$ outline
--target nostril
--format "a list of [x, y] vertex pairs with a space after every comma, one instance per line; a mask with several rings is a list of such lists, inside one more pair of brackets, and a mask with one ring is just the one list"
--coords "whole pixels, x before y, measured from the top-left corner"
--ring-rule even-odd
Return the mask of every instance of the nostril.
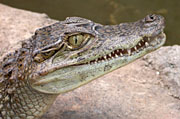
[[154, 20], [154, 16], [152, 15], [151, 14], [150, 19]]
[[153, 22], [156, 18], [154, 14], [150, 14], [152, 15], [149, 15], [145, 17], [145, 21], [146, 23]]

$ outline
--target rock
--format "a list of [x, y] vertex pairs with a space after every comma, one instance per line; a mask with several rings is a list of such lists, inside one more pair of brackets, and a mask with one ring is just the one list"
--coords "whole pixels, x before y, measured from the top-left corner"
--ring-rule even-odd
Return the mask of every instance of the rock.
[[180, 61], [180, 46], [175, 46], [171, 47], [169, 46], [167, 47], [163, 47], [156, 51], [130, 64], [104, 76], [88, 84], [73, 91], [59, 96], [54, 104], [50, 110], [44, 115], [42, 119], [47, 119], [51, 118], [56, 119], [180, 119], [180, 100], [179, 95], [180, 67], [178, 61]]
[[[180, 46], [173, 46], [163, 47], [156, 51], [128, 65], [110, 73], [92, 82], [73, 91], [63, 94], [59, 95], [57, 99], [49, 110], [41, 119], [180, 119], [180, 92], [179, 88], [180, 84]], [[44, 14], [35, 13], [23, 10], [13, 8], [0, 4], [0, 56], [2, 57], [9, 52], [14, 48], [18, 48], [21, 40], [27, 39], [29, 37], [34, 33], [35, 29], [55, 22], [55, 20], [50, 19]]]
[[20, 41], [21, 41], [28, 38], [33, 34], [36, 29], [46, 25], [54, 23], [56, 21], [51, 19], [45, 14], [36, 13], [32, 12], [9, 7], [2, 4], [0, 4], [0, 44], [0, 56], [3, 56], [7, 54], [15, 49], [19, 48], [21, 45]]
[[170, 95], [178, 99], [178, 98], [180, 99], [180, 65], [180, 46], [176, 45], [172, 47], [170, 46], [166, 47], [161, 50], [155, 51], [157, 52], [152, 53], [152, 55], [147, 55], [144, 59], [149, 65], [151, 68], [152, 69], [158, 72], [160, 76], [160, 79], [164, 87], [170, 91]]

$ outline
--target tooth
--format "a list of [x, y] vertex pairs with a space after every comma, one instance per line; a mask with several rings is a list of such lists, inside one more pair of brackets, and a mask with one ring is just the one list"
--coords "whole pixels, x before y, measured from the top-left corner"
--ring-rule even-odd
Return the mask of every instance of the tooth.
[[105, 61], [107, 58], [107, 56], [104, 56]]
[[144, 39], [142, 39], [142, 42], [144, 42]]
[[146, 42], [145, 41], [145, 46], [149, 46], [150, 45]]
[[141, 46], [141, 43], [137, 44], [140, 46]]
[[113, 55], [109, 54], [109, 58], [110, 57]]
[[148, 36], [148, 41], [150, 41], [150, 38]]
[[122, 52], [121, 54], [120, 52], [120, 56], [123, 56]]
[[137, 47], [135, 45], [134, 49], [137, 50]]
[[115, 55], [116, 59], [118, 56], [116, 53]]
[[126, 50], [128, 51], [128, 55], [131, 55], [131, 50], [130, 49]]

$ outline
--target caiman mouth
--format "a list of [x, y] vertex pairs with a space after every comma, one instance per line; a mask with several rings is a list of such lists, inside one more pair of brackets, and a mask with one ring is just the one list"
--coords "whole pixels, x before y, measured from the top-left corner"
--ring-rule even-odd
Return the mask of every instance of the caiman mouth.
[[[96, 78], [102, 75], [105, 71], [108, 72], [113, 70], [128, 63], [133, 60], [138, 58], [158, 48], [164, 44], [166, 36], [163, 32], [162, 32], [157, 35], [153, 37], [149, 37], [145, 36], [131, 48], [127, 49], [117, 49], [104, 56], [99, 57], [94, 60], [89, 61], [89, 62], [69, 65], [73, 67], [67, 67], [62, 70], [51, 71], [51, 73], [47, 74], [47, 72], [44, 72], [40, 73], [41, 77], [37, 78], [36, 77], [36, 81], [38, 79], [40, 80], [33, 83], [34, 88], [42, 92], [47, 93], [53, 93], [57, 94], [69, 91], [70, 89], [74, 89], [92, 80], [92, 75]], [[104, 64], [108, 62], [112, 63], [110, 62], [116, 59], [114, 66], [109, 69], [105, 69], [105, 65], [102, 65], [98, 67], [98, 65], [94, 66], [92, 65], [97, 63], [100, 64]], [[98, 68], [96, 69], [99, 70], [99, 74], [98, 71], [94, 73], [94, 68]], [[85, 66], [89, 64], [89, 67]], [[128, 59], [127, 60], [127, 61], [124, 60]]]
[[131, 48], [127, 49], [117, 49], [108, 54], [104, 56], [102, 56], [93, 60], [89, 61], [85, 63], [78, 64], [76, 65], [92, 64], [98, 63], [101, 62], [106, 61], [117, 58], [126, 57], [131, 56], [140, 52], [146, 49], [151, 48], [151, 50], [152, 51], [153, 51], [152, 49], [154, 49], [154, 50], [160, 47], [160, 46], [164, 44], [165, 40], [164, 40], [166, 36], [165, 36], [164, 32], [160, 32], [158, 35], [149, 37], [148, 36], [144, 36], [138, 43]]

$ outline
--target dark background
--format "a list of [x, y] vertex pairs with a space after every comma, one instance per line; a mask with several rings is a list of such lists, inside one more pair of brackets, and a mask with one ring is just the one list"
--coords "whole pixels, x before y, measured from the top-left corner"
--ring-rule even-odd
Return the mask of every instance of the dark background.
[[169, 45], [180, 44], [180, 0], [0, 0], [0, 4], [1, 3], [14, 7], [41, 13], [45, 13], [50, 17], [54, 19], [60, 20], [64, 20], [66, 17], [73, 16], [78, 16], [90, 19], [96, 22], [103, 24], [117, 24], [121, 22], [129, 22], [137, 20], [142, 18], [148, 14], [153, 13], [159, 14], [163, 15], [166, 19], [166, 27], [165, 31], [167, 35], [167, 41], [165, 45]]

